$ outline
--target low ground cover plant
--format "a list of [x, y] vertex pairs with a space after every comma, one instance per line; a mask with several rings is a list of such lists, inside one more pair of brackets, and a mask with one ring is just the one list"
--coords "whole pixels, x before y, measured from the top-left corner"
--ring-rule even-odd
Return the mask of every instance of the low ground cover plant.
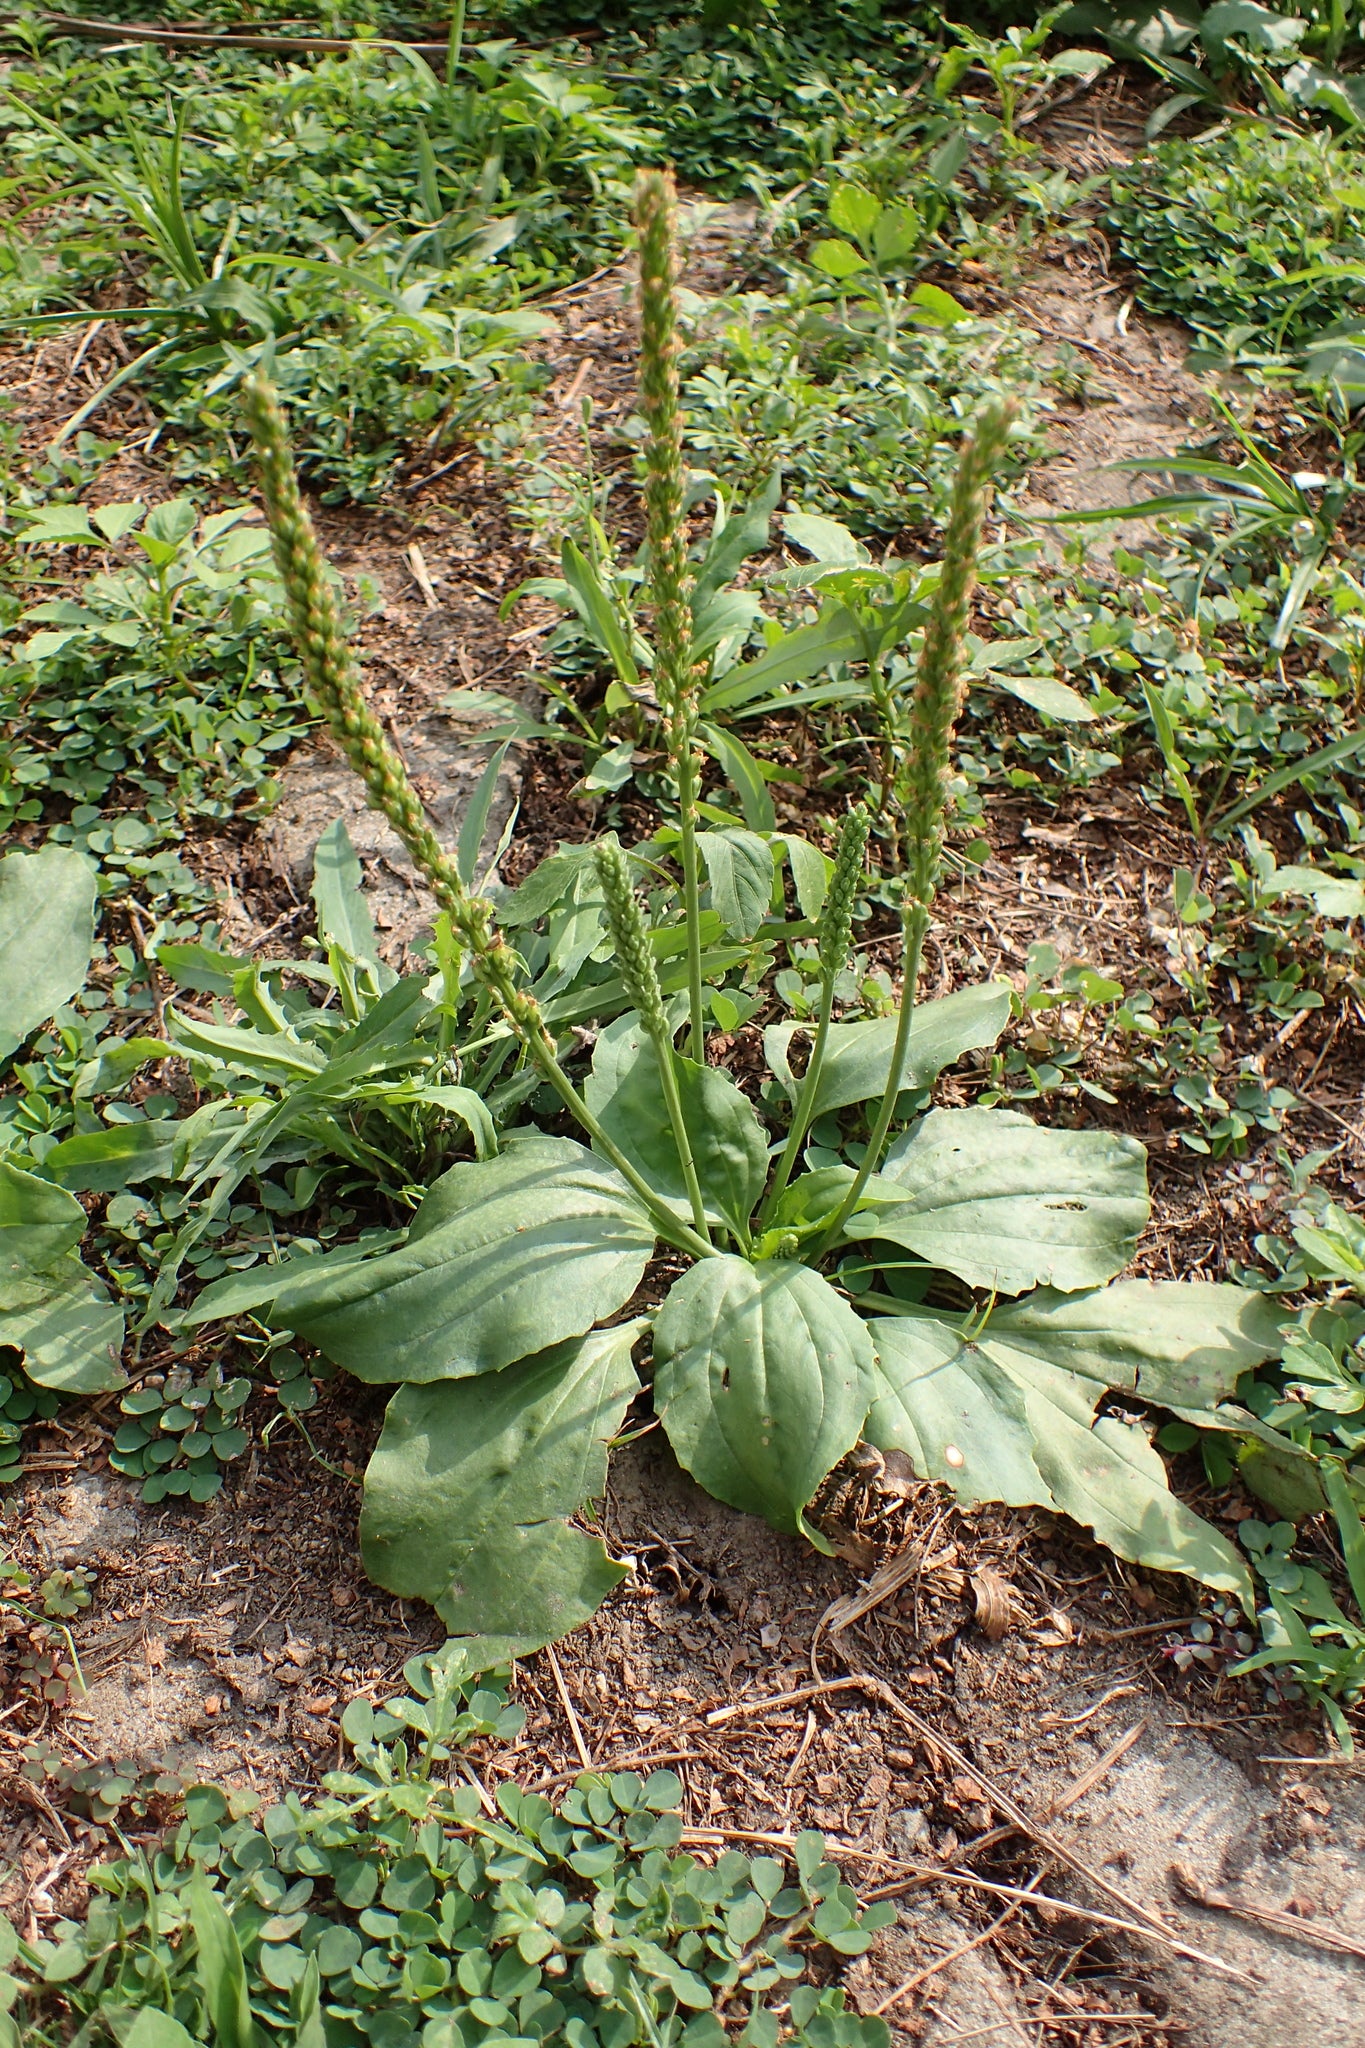
[[1151, 309], [1178, 316], [1225, 351], [1250, 343], [1300, 351], [1335, 327], [1355, 321], [1365, 303], [1359, 267], [1365, 254], [1365, 162], [1353, 137], [1253, 121], [1233, 122], [1195, 140], [1165, 140], [1116, 181], [1106, 224], [1117, 234], [1119, 250], [1135, 269], [1139, 296]]
[[334, 496], [372, 497], [416, 447], [427, 459], [476, 418], [485, 428], [524, 407], [537, 376], [518, 351], [547, 322], [521, 302], [617, 253], [623, 174], [642, 140], [601, 87], [536, 59], [517, 61], [505, 41], [478, 49], [453, 47], [444, 77], [420, 55], [385, 43], [277, 73], [254, 59], [220, 58], [208, 93], [161, 103], [174, 74], [159, 53], [140, 52], [111, 65], [85, 57], [17, 76], [8, 107], [10, 151], [37, 205], [58, 201], [43, 232], [0, 244], [0, 290], [10, 322], [42, 330], [97, 318], [120, 325], [130, 357], [66, 425], [68, 433], [112, 391], [133, 382], [152, 392], [168, 423], [217, 440], [215, 468], [231, 464], [232, 392], [244, 367], [266, 350], [297, 419], [306, 466]]
[[[309, 723], [297, 689], [297, 667], [278, 636], [278, 594], [266, 533], [243, 505], [204, 515], [183, 496], [149, 509], [139, 501], [109, 502], [90, 514], [82, 505], [58, 500], [13, 506], [22, 559], [9, 602], [10, 659], [0, 673], [0, 816], [5, 826], [49, 820], [52, 836], [85, 852], [147, 858], [181, 835], [190, 818], [223, 818], [273, 797], [272, 767]], [[82, 565], [102, 562], [70, 592], [68, 549]], [[44, 598], [43, 585], [61, 580], [69, 594]]]
[[200, 1783], [185, 1792], [184, 1818], [162, 1846], [94, 1869], [90, 1910], [30, 1944], [0, 1920], [0, 2041], [8, 2048], [54, 2048], [77, 2039], [93, 2048], [185, 2048], [206, 2038], [233, 2048], [360, 2048], [454, 2048], [562, 2038], [577, 2048], [631, 2048], [631, 2043], [719, 2048], [731, 2038], [718, 2014], [729, 2005], [745, 2048], [888, 2048], [887, 2023], [850, 2012], [838, 1984], [820, 1984], [810, 1964], [863, 1953], [895, 1910], [885, 1903], [863, 1912], [815, 1832], [801, 1833], [791, 1859], [725, 1852], [706, 1862], [682, 1850], [681, 1783], [672, 1772], [587, 1774], [555, 1802], [504, 1781], [491, 1817], [471, 1784], [449, 1782], [441, 1767], [473, 1741], [514, 1738], [525, 1716], [506, 1702], [506, 1669], [479, 1680], [460, 1645], [406, 1664], [406, 1690], [382, 1703], [352, 1702], [342, 1724], [351, 1754], [311, 1798], [294, 1793], [262, 1811], [255, 1795]]

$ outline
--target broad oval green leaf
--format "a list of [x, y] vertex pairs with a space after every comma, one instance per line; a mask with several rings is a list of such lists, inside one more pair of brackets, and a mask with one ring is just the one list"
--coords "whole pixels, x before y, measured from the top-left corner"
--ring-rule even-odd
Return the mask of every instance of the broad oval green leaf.
[[86, 1268], [75, 1251], [68, 1251], [46, 1268], [26, 1275], [0, 1276], [0, 1345], [13, 1345], [23, 1353], [26, 1374], [38, 1384], [72, 1394], [92, 1394], [110, 1391], [126, 1384], [120, 1364], [124, 1327], [124, 1315], [111, 1301], [104, 1285]]
[[[664, 1100], [656, 1055], [634, 1011], [600, 1033], [584, 1098], [606, 1133], [685, 1222], [691, 1217], [678, 1150]], [[727, 1073], [677, 1057], [680, 1096], [708, 1218], [725, 1225], [740, 1241], [747, 1241], [749, 1222], [761, 1196], [768, 1171], [768, 1142], [754, 1109]]]
[[802, 1515], [828, 1470], [857, 1442], [874, 1390], [874, 1356], [866, 1325], [820, 1274], [797, 1262], [772, 1260], [752, 1264], [731, 1255], [702, 1260], [676, 1282], [660, 1310], [655, 1326], [655, 1400], [674, 1451], [685, 1468], [713, 1495], [744, 1511], [760, 1514], [778, 1528], [803, 1532], [819, 1543]]
[[1067, 1292], [1101, 1285], [1128, 1264], [1149, 1211], [1145, 1148], [1136, 1140], [1114, 1133], [1043, 1128], [1017, 1112], [992, 1109], [933, 1110], [889, 1149], [880, 1178], [900, 1183], [908, 1195], [905, 1209], [879, 1209], [874, 1218], [850, 1220], [847, 1235], [877, 1238], [907, 1248], [972, 1285], [1015, 1296], [1042, 1282]]
[[1007, 1340], [1013, 1348], [1049, 1359], [1084, 1377], [1169, 1408], [1209, 1408], [1232, 1392], [1241, 1375], [1280, 1353], [1287, 1311], [1259, 1293], [1224, 1283], [1129, 1280], [1078, 1294], [1064, 1294], [1047, 1287], [992, 1311], [987, 1327], [990, 1336]]
[[529, 1651], [588, 1619], [625, 1572], [596, 1540], [566, 1520], [605, 1487], [606, 1449], [638, 1387], [630, 1353], [645, 1325], [639, 1320], [563, 1344], [479, 1379], [404, 1388], [392, 1398], [366, 1477], [360, 1536], [366, 1568], [375, 1581], [403, 1597], [429, 1600], [452, 1634], [520, 1637]]
[[96, 876], [92, 864], [72, 849], [50, 844], [31, 854], [15, 851], [0, 860], [0, 1060], [4, 1060], [83, 985], [93, 947]]
[[499, 1369], [585, 1331], [624, 1304], [638, 1285], [655, 1242], [654, 1227], [621, 1177], [572, 1140], [536, 1138], [512, 1142], [497, 1158], [454, 1166], [430, 1188], [403, 1247], [339, 1273], [322, 1299], [295, 1299], [286, 1312], [278, 1302], [274, 1315], [361, 1379], [379, 1383], [457, 1378]]
[[697, 833], [697, 843], [705, 863], [713, 905], [731, 934], [746, 941], [754, 936], [771, 908], [774, 882], [774, 858], [769, 841], [750, 830], [728, 829]]
[[[904, 1085], [908, 1089], [924, 1087], [966, 1052], [992, 1046], [1009, 1020], [1011, 989], [1005, 981], [980, 984], [916, 1006], [912, 1019]], [[894, 1013], [884, 1018], [832, 1026], [828, 1036], [827, 1052], [812, 1117], [881, 1096], [887, 1084], [899, 1015]], [[771, 1069], [795, 1102], [801, 1084], [790, 1068], [790, 1044], [802, 1025], [771, 1025], [764, 1032], [764, 1050]]]
[[989, 1334], [971, 1342], [959, 1326], [929, 1310], [879, 1318], [873, 1325], [879, 1392], [867, 1419], [866, 1435], [878, 1448], [903, 1450], [923, 1477], [945, 1482], [964, 1503], [992, 1501], [1057, 1508], [1094, 1532], [1098, 1539], [1127, 1559], [1188, 1576], [1251, 1601], [1251, 1582], [1244, 1561], [1230, 1544], [1170, 1493], [1161, 1460], [1140, 1429], [1110, 1417], [1092, 1420], [1101, 1385]]
[[86, 1228], [86, 1213], [75, 1197], [45, 1179], [25, 1171], [8, 1162], [0, 1161], [0, 1283], [47, 1267], [80, 1244]]

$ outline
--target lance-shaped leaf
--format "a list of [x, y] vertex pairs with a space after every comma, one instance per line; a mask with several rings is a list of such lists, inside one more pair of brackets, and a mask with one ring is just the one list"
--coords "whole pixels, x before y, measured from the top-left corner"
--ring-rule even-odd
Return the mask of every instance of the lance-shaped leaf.
[[881, 1208], [868, 1220], [851, 1219], [847, 1235], [873, 1237], [906, 1248], [972, 1285], [1014, 1296], [1041, 1282], [1068, 1291], [1100, 1285], [1126, 1266], [1148, 1213], [1145, 1150], [1138, 1141], [1115, 1133], [1048, 1129], [1015, 1112], [986, 1109], [934, 1110], [889, 1149], [880, 1178], [900, 1183], [908, 1197], [903, 1209]]
[[378, 966], [374, 921], [363, 889], [363, 873], [343, 818], [338, 817], [322, 834], [314, 847], [314, 867], [312, 893], [320, 933], [325, 941], [338, 947], [357, 963]]
[[[1009, 1020], [1011, 991], [1005, 982], [980, 984], [916, 1006], [912, 1019], [904, 1082], [906, 1090], [928, 1086], [938, 1074], [968, 1051], [992, 1046]], [[895, 1015], [831, 1028], [812, 1115], [817, 1116], [859, 1102], [880, 1098], [887, 1084], [898, 1019]], [[788, 1024], [767, 1027], [764, 1034], [765, 1055], [772, 1071], [795, 1101], [802, 1085], [790, 1068], [789, 1054], [792, 1038], [806, 1027]]]
[[[608, 1135], [685, 1222], [692, 1216], [679, 1155], [664, 1099], [656, 1055], [634, 1011], [600, 1033], [585, 1091], [586, 1102]], [[744, 1240], [769, 1169], [767, 1140], [753, 1108], [727, 1073], [677, 1057], [679, 1092], [708, 1219], [720, 1222]]]
[[754, 1265], [734, 1256], [703, 1259], [676, 1282], [659, 1313], [655, 1329], [655, 1402], [679, 1462], [712, 1494], [738, 1509], [762, 1515], [776, 1527], [808, 1534], [802, 1514], [826, 1474], [857, 1440], [874, 1391], [872, 1346], [864, 1322], [817, 1272], [791, 1260], [765, 1260]]
[[629, 1355], [645, 1324], [636, 1321], [566, 1343], [479, 1379], [404, 1388], [393, 1397], [366, 1478], [360, 1537], [367, 1571], [391, 1592], [431, 1602], [452, 1634], [513, 1637], [534, 1648], [588, 1619], [625, 1572], [595, 1539], [565, 1520], [605, 1487], [606, 1449], [639, 1385]]
[[374, 1382], [425, 1381], [491, 1372], [584, 1332], [622, 1306], [639, 1283], [656, 1238], [653, 1225], [621, 1177], [574, 1141], [539, 1137], [513, 1142], [495, 1159], [457, 1164], [431, 1186], [402, 1248], [326, 1274], [315, 1293], [302, 1273], [274, 1316], [361, 1379]]
[[866, 1422], [866, 1437], [880, 1448], [904, 1450], [922, 1476], [947, 1483], [964, 1503], [990, 1501], [1057, 1508], [1088, 1528], [1120, 1556], [1160, 1569], [1178, 1572], [1250, 1600], [1251, 1586], [1244, 1561], [1226, 1540], [1170, 1494], [1163, 1465], [1141, 1430], [1110, 1417], [1092, 1421], [1101, 1384], [989, 1333], [973, 1342], [953, 1321], [927, 1310], [879, 1318], [873, 1326], [879, 1391]]
[[32, 854], [14, 851], [0, 861], [0, 1061], [6, 1058], [82, 986], [92, 954], [96, 879], [92, 864], [72, 849], [49, 845]]
[[171, 1173], [179, 1129], [174, 1121], [158, 1119], [117, 1125], [65, 1139], [53, 1147], [43, 1160], [47, 1171], [63, 1187], [71, 1190], [109, 1192]]

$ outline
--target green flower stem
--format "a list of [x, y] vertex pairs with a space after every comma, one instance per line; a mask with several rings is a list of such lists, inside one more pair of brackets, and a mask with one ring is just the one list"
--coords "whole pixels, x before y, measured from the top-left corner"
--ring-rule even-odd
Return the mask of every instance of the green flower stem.
[[244, 403], [256, 448], [276, 563], [285, 588], [290, 627], [310, 691], [324, 711], [334, 738], [363, 782], [371, 805], [387, 818], [422, 872], [469, 958], [475, 975], [497, 1004], [534, 1064], [590, 1139], [630, 1185], [667, 1241], [700, 1257], [714, 1252], [708, 1240], [681, 1223], [599, 1125], [563, 1070], [538, 1003], [517, 981], [515, 957], [492, 923], [491, 904], [468, 890], [437, 840], [401, 760], [367, 702], [341, 625], [312, 522], [299, 492], [285, 422], [271, 384], [255, 374], [244, 384]]
[[759, 1234], [768, 1227], [771, 1216], [787, 1187], [812, 1119], [820, 1075], [824, 1062], [834, 998], [834, 977], [827, 977], [822, 984], [819, 1016], [806, 1072], [804, 1076], [788, 1135], [774, 1176], [759, 1212], [756, 1229]]
[[669, 171], [642, 172], [637, 188], [636, 215], [640, 255], [641, 348], [640, 398], [647, 425], [645, 503], [656, 662], [653, 681], [662, 712], [668, 753], [678, 791], [690, 1016], [689, 1052], [699, 1064], [704, 1058], [704, 1004], [700, 918], [700, 871], [696, 839], [699, 780], [696, 747], [699, 671], [691, 656], [692, 622], [684, 505], [683, 425], [679, 378], [675, 183]]
[[869, 1178], [879, 1165], [895, 1107], [904, 1082], [923, 945], [929, 922], [929, 907], [916, 903], [911, 906], [902, 923], [903, 981], [899, 1019], [893, 1047], [888, 1081], [860, 1166], [835, 1215], [818, 1244], [819, 1254], [834, 1247], [849, 1217], [854, 1212]]
[[680, 851], [684, 888], [684, 910], [689, 1010], [689, 1054], [699, 1065], [705, 1058], [704, 1022], [705, 1004], [703, 984], [700, 909], [700, 868], [696, 834], [698, 791], [697, 758], [690, 741], [678, 762], [680, 826]]
[[676, 1052], [646, 927], [634, 889], [626, 857], [614, 835], [608, 835], [595, 848], [595, 864], [603, 889], [609, 926], [616, 949], [622, 978], [655, 1053], [666, 1109], [678, 1152], [696, 1233], [709, 1242], [707, 1219], [680, 1092]]
[[692, 1212], [693, 1225], [698, 1235], [710, 1241], [704, 1202], [691, 1147], [690, 1137], [684, 1115], [673, 1043], [666, 1031], [661, 1042], [652, 1037], [659, 1066], [665, 1103], [678, 1148], [684, 1182]]
[[714, 1256], [715, 1250], [708, 1237], [680, 1222], [673, 1210], [655, 1191], [608, 1135], [575, 1089], [556, 1058], [548, 1063], [538, 1059], [537, 1063], [547, 1081], [602, 1154], [610, 1160], [642, 1202], [663, 1239], [696, 1257]]
[[862, 1162], [818, 1246], [818, 1255], [835, 1246], [871, 1175], [879, 1169], [886, 1138], [904, 1082], [921, 955], [940, 873], [954, 727], [961, 707], [965, 638], [991, 479], [1005, 447], [1017, 407], [1009, 401], [985, 411], [960, 457], [945, 534], [942, 570], [925, 631], [910, 708], [907, 756], [897, 791], [904, 817], [908, 856], [902, 924], [903, 985], [900, 1014], [887, 1083]]
[[789, 1132], [774, 1178], [762, 1205], [758, 1221], [759, 1231], [765, 1230], [787, 1185], [813, 1116], [825, 1057], [837, 978], [848, 963], [855, 905], [871, 823], [866, 807], [860, 803], [845, 817], [817, 929], [817, 955], [821, 976], [821, 1002], [817, 1028]]

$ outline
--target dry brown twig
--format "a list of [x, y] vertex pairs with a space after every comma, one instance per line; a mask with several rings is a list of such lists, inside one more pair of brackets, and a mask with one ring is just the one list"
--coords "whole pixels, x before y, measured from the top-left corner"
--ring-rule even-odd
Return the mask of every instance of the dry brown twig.
[[1188, 1865], [1176, 1863], [1170, 1866], [1170, 1875], [1178, 1892], [1192, 1903], [1207, 1909], [1219, 1910], [1270, 1928], [1280, 1933], [1341, 1954], [1365, 1959], [1365, 1944], [1304, 1916], [1237, 1898], [1204, 1886]]

